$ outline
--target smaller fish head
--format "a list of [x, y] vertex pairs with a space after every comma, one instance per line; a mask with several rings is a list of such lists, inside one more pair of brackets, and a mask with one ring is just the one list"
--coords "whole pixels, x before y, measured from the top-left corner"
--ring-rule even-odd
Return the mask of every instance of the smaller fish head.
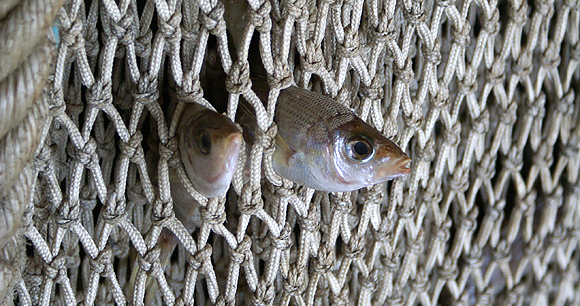
[[180, 137], [180, 147], [181, 155], [188, 177], [197, 190], [203, 195], [207, 197], [215, 197], [221, 195], [228, 189], [238, 164], [238, 160], [242, 139], [242, 134], [232, 122], [226, 117], [220, 114], [210, 110], [205, 110], [195, 119], [185, 126]]
[[344, 183], [353, 185], [353, 190], [407, 175], [412, 170], [407, 167], [411, 160], [396, 144], [388, 139], [378, 131], [358, 118], [340, 127], [335, 135], [335, 165]]

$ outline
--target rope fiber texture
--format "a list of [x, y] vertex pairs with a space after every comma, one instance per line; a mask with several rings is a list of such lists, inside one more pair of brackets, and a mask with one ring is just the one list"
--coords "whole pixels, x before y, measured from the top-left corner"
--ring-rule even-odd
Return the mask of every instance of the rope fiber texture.
[[[32, 166], [23, 164], [19, 179], [27, 189], [9, 191], [7, 201], [16, 198], [25, 200], [20, 236], [20, 257], [9, 262], [20, 266], [13, 274], [14, 302], [21, 305], [142, 305], [148, 278], [158, 285], [151, 304], [184, 305], [580, 305], [580, 124], [580, 2], [576, 0], [249, 0], [239, 5], [229, 0], [66, 0], [59, 11], [60, 43], [44, 97], [48, 104], [48, 127], [37, 132], [42, 138]], [[276, 129], [273, 119], [278, 93], [293, 82], [331, 97], [355, 110], [357, 114], [399, 145], [413, 159], [410, 176], [350, 193], [324, 193], [304, 188], [278, 177], [271, 167]], [[254, 108], [258, 127], [254, 145], [243, 144], [238, 171], [226, 196], [205, 199], [187, 182], [175, 135], [178, 123], [167, 111], [171, 86], [180, 101], [174, 111], [179, 114], [185, 103], [202, 103], [235, 119], [241, 95]], [[173, 215], [168, 169], [174, 168], [200, 206], [201, 226], [191, 234]], [[165, 228], [180, 240], [167, 269], [161, 269], [158, 239]], [[251, 88], [250, 71], [258, 63], [265, 68], [270, 89], [265, 105]], [[216, 67], [225, 76], [221, 82], [227, 91], [221, 107], [209, 99], [208, 78]], [[154, 148], [159, 154], [157, 183], [152, 185], [144, 155]], [[44, 4], [47, 16], [56, 1], [26, 1]], [[14, 4], [0, 4], [0, 16]], [[134, 284], [130, 283], [132, 267], [137, 267]]]

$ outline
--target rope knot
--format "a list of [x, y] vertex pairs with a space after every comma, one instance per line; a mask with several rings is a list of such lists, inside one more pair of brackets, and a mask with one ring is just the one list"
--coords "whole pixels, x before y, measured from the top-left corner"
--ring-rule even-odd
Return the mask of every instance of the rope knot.
[[144, 155], [143, 151], [141, 147], [141, 143], [143, 139], [143, 134], [138, 130], [129, 140], [127, 143], [122, 141], [118, 143], [122, 154], [126, 156], [134, 163], [140, 163], [143, 159]]
[[537, 198], [537, 194], [535, 190], [532, 190], [526, 194], [522, 199], [521, 201], [516, 201], [517, 205], [517, 207], [521, 210], [523, 215], [528, 215], [533, 214], [533, 209], [531, 208], [535, 207], [536, 200]]
[[308, 286], [308, 281], [306, 278], [306, 271], [305, 267], [299, 267], [290, 270], [287, 277], [283, 283], [283, 289], [288, 295], [293, 296], [302, 295], [306, 289], [307, 284]]
[[113, 253], [110, 247], [106, 246], [104, 250], [99, 253], [95, 259], [91, 259], [91, 263], [94, 271], [100, 275], [104, 273], [106, 275], [110, 275], [113, 270], [112, 263], [113, 257]]
[[314, 263], [313, 267], [316, 272], [320, 274], [325, 274], [331, 268], [335, 261], [335, 255], [331, 246], [327, 243], [323, 243], [318, 250], [318, 253]]
[[266, 150], [264, 151], [274, 151], [276, 147], [275, 144], [275, 138], [277, 134], [277, 125], [273, 122], [268, 129], [268, 130], [264, 132], [260, 129], [257, 129], [257, 140], [255, 144], [258, 144]]
[[157, 79], [154, 77], [152, 77], [148, 74], [143, 74], [141, 78], [140, 78], [136, 87], [136, 92], [133, 93], [133, 97], [136, 102], [142, 104], [143, 106], [147, 106], [154, 102], [156, 102], [159, 98], [159, 91], [157, 87]]
[[431, 105], [436, 109], [441, 110], [445, 109], [449, 104], [450, 100], [449, 99], [449, 89], [445, 86], [439, 86], [439, 87], [435, 96], [431, 101]]
[[284, 251], [290, 248], [292, 244], [292, 242], [290, 238], [291, 229], [289, 224], [287, 223], [286, 222], [284, 227], [280, 233], [279, 237], [273, 237], [271, 233], [272, 232], [269, 232], [272, 243], [272, 245], [276, 248], [281, 251]]
[[126, 203], [124, 196], [118, 197], [116, 191], [110, 191], [108, 195], [106, 208], [103, 214], [103, 220], [107, 223], [115, 227], [122, 221], [125, 215]]
[[66, 276], [66, 257], [62, 249], [61, 249], [57, 256], [56, 255], [48, 265], [44, 265], [44, 269], [45, 273], [44, 274], [57, 283], [61, 283]]
[[331, 194], [331, 199], [334, 205], [334, 209], [338, 212], [340, 212], [344, 214], [349, 214], [352, 209], [352, 202], [349, 193], [340, 193], [336, 194]]
[[84, 43], [85, 39], [83, 33], [82, 33], [84, 25], [81, 19], [77, 18], [71, 23], [69, 28], [61, 28], [59, 32], [60, 32], [60, 40], [63, 45], [70, 49], [69, 51], [73, 54], [76, 54], [75, 50], [76, 51], [80, 49], [80, 48], [84, 48]]
[[431, 180], [433, 181], [429, 183], [429, 186], [425, 190], [422, 197], [424, 202], [429, 203], [438, 203], [441, 201], [443, 194], [442, 190], [438, 187], [441, 185], [440, 180]]
[[516, 173], [520, 171], [523, 165], [523, 152], [515, 147], [512, 147], [512, 148], [508, 154], [507, 158], [503, 160], [503, 164], [507, 171], [511, 173]]
[[366, 253], [366, 251], [362, 237], [357, 236], [356, 234], [351, 236], [349, 242], [346, 246], [344, 252], [345, 252], [345, 256], [350, 259], [359, 259], [363, 257]]
[[492, 160], [491, 156], [488, 154], [484, 154], [484, 155], [480, 163], [476, 164], [476, 169], [477, 177], [480, 179], [485, 180], [489, 180], [493, 178], [495, 174], [496, 165], [495, 163], [495, 159]]
[[241, 59], [234, 62], [231, 67], [230, 72], [226, 79], [226, 88], [229, 93], [234, 94], [242, 94], [246, 92], [251, 89], [252, 83], [250, 79], [250, 75], [249, 62]]
[[461, 124], [458, 120], [452, 127], [448, 128], [446, 127], [444, 130], [444, 142], [450, 146], [455, 147], [459, 142], [461, 138], [460, 136], [461, 130]]
[[109, 80], [105, 83], [98, 81], [93, 84], [89, 89], [89, 95], [88, 93], [87, 103], [91, 106], [101, 110], [103, 110], [106, 106], [111, 104], [112, 100], [112, 87]]
[[206, 244], [203, 249], [198, 250], [194, 255], [190, 255], [188, 260], [193, 269], [198, 270], [199, 270], [204, 263], [211, 259], [212, 251], [212, 247], [210, 244]]
[[281, 61], [277, 56], [274, 60], [274, 67], [272, 75], [268, 74], [267, 76], [269, 85], [271, 89], [284, 89], [292, 85], [293, 81], [293, 75], [290, 67], [287, 62]]
[[345, 306], [350, 305], [349, 300], [349, 295], [350, 297], [349, 291], [349, 287], [347, 286], [343, 286], [342, 290], [337, 294], [334, 293], [334, 291], [330, 290], [330, 294], [329, 298], [331, 306], [332, 305], [341, 306]]
[[414, 73], [412, 70], [412, 63], [410, 58], [407, 58], [404, 67], [399, 67], [396, 63], [393, 68], [393, 72], [397, 79], [398, 80], [402, 82], [407, 84], [411, 82], [412, 81], [414, 77]]
[[473, 245], [469, 253], [465, 254], [463, 258], [466, 263], [473, 269], [476, 269], [481, 267], [483, 263], [483, 257], [481, 249], [477, 245]]
[[467, 214], [459, 213], [458, 215], [458, 219], [459, 227], [460, 227], [468, 232], [474, 231], [477, 225], [477, 218], [478, 210], [477, 206], [474, 206], [471, 211], [470, 210]]
[[493, 257], [496, 261], [501, 262], [509, 261], [511, 257], [510, 252], [510, 248], [507, 243], [507, 241], [502, 238], [494, 249], [492, 246], [492, 250], [491, 252]]
[[424, 147], [418, 146], [418, 149], [416, 153], [417, 155], [418, 160], [429, 163], [435, 159], [436, 152], [435, 149], [435, 143], [433, 138], [431, 138], [425, 143]]
[[306, 218], [302, 218], [302, 217], [298, 218], [298, 222], [303, 230], [313, 233], [318, 231], [320, 227], [320, 215], [314, 210], [312, 206], [310, 212]]
[[173, 202], [172, 197], [164, 201], [160, 198], [156, 198], [153, 206], [152, 213], [152, 220], [155, 225], [164, 228], [169, 226], [171, 222], [171, 218], [174, 217]]
[[[144, 58], [149, 58], [151, 54], [152, 49], [151, 47], [151, 43], [153, 35], [152, 31], [149, 27], [143, 35], [139, 36], [135, 41], [135, 52], [137, 56]], [[98, 48], [96, 51], [98, 52]], [[97, 46], [94, 47], [97, 48]]]
[[306, 17], [308, 12], [304, 12], [303, 8], [304, 2], [305, 1], [297, 0], [286, 1], [286, 9], [289, 15], [293, 17], [296, 20], [301, 20], [301, 19]]
[[[422, 4], [422, 1], [412, 1], [409, 6], [404, 5], [403, 14], [404, 18], [412, 25], [416, 25], [420, 23], [424, 23], [426, 19], [426, 11]], [[406, 1], [402, 3], [407, 3]]]
[[273, 282], [268, 284], [263, 281], [259, 281], [257, 288], [253, 295], [252, 300], [252, 305], [272, 305], [275, 295], [275, 287]]
[[442, 279], [446, 280], [456, 279], [456, 278], [458, 274], [457, 268], [457, 264], [453, 262], [453, 260], [448, 256], [446, 256], [443, 262], [443, 265], [439, 268], [439, 272]]
[[465, 49], [469, 43], [471, 36], [470, 34], [471, 28], [470, 24], [466, 21], [461, 28], [462, 29], [458, 29], [454, 26], [453, 25], [451, 32], [452, 41], [463, 49]]
[[111, 34], [117, 38], [121, 44], [125, 45], [129, 45], [131, 43], [135, 40], [136, 32], [136, 28], [134, 25], [135, 21], [134, 17], [133, 12], [129, 11], [117, 22], [116, 22], [111, 18], [110, 20]]
[[370, 35], [371, 38], [378, 43], [386, 43], [395, 39], [396, 37], [395, 23], [394, 18], [390, 17], [382, 11], [379, 15], [379, 23], [377, 27], [371, 30]]
[[226, 32], [226, 24], [223, 18], [224, 12], [224, 5], [221, 1], [217, 1], [216, 5], [213, 8], [207, 15], [203, 14], [200, 15], [200, 20], [203, 25], [212, 34], [216, 36], [223, 36]]
[[528, 108], [527, 115], [533, 118], [543, 118], [545, 114], [545, 109], [544, 107], [546, 99], [545, 95], [542, 91], [539, 96], [534, 99], [535, 100], [529, 102]]
[[77, 149], [73, 150], [74, 153], [72, 154], [76, 160], [90, 169], [93, 169], [98, 166], [98, 161], [99, 157], [96, 153], [97, 145], [96, 141], [91, 137], [85, 144], [82, 149]]
[[80, 208], [87, 211], [92, 211], [95, 207], [97, 203], [96, 196], [97, 198], [97, 192], [92, 188], [91, 188], [87, 185], [86, 185], [81, 188], [80, 194], [80, 198], [79, 205], [80, 203]]
[[272, 26], [272, 22], [269, 15], [271, 10], [271, 6], [270, 2], [266, 0], [266, 1], [262, 2], [259, 8], [255, 11], [250, 4], [249, 9], [249, 19], [251, 23], [255, 26], [258, 31], [262, 33], [270, 31]]
[[170, 17], [168, 20], [163, 20], [163, 18], [160, 18], [159, 23], [160, 30], [161, 32], [169, 43], [174, 44], [181, 42], [181, 26], [180, 28], [182, 16], [180, 11], [176, 10]]
[[66, 106], [64, 101], [64, 97], [63, 93], [62, 88], [58, 88], [50, 91], [49, 105], [48, 110], [49, 110], [48, 115], [51, 117], [56, 117], [61, 114], [64, 114], [66, 110]]
[[74, 221], [78, 220], [80, 213], [80, 209], [79, 200], [77, 199], [72, 202], [69, 200], [62, 201], [61, 205], [57, 208], [57, 212], [55, 216], [55, 220], [59, 227], [66, 227]]
[[252, 259], [251, 247], [252, 243], [251, 238], [247, 235], [245, 235], [243, 239], [238, 245], [238, 246], [235, 250], [231, 249], [231, 259], [239, 265], [243, 265], [251, 262], [248, 261]]
[[358, 37], [358, 30], [353, 30], [350, 26], [345, 29], [345, 34], [343, 43], [338, 43], [338, 52], [342, 58], [353, 58], [359, 56], [360, 52], [360, 45]]
[[370, 85], [371, 86], [367, 86], [363, 84], [365, 83], [361, 83], [360, 89], [360, 93], [362, 97], [367, 98], [371, 100], [382, 100], [384, 97], [384, 90], [383, 88], [384, 80], [377, 74], [373, 79]]
[[500, 219], [501, 216], [502, 218], [503, 213], [503, 209], [505, 206], [505, 200], [501, 200], [501, 201], [492, 206], [488, 206], [486, 210], [486, 213], [492, 221], [496, 221]]
[[[419, 272], [417, 274], [415, 279], [411, 281], [411, 286], [414, 291], [420, 293], [426, 292], [429, 288], [430, 282], [429, 284], [429, 279], [426, 272], [425, 272], [424, 268], [419, 268]], [[374, 270], [373, 273], [375, 272]]]
[[254, 215], [261, 211], [263, 207], [263, 200], [261, 196], [261, 192], [260, 188], [252, 189], [252, 184], [246, 184], [242, 187], [242, 191], [240, 196], [240, 200], [238, 206], [239, 209], [242, 214], [250, 215]]
[[178, 147], [178, 142], [179, 142], [177, 137], [173, 137], [164, 144], [163, 143], [159, 143], [159, 150], [160, 160], [162, 160], [169, 161], [173, 156], [176, 151], [177, 153]]
[[[572, 115], [574, 112], [574, 101], [575, 93], [573, 89], [570, 89], [561, 99], [557, 106], [555, 110], [558, 112], [562, 113], [564, 115]], [[512, 104], [517, 104], [514, 102], [512, 102]]]
[[462, 166], [458, 167], [456, 167], [451, 180], [450, 182], [450, 186], [453, 191], [457, 193], [462, 193], [466, 191], [469, 186], [469, 175], [468, 177], [469, 172]]
[[[478, 87], [478, 83], [476, 77], [477, 76], [473, 73], [473, 69], [467, 67], [466, 72], [464, 78], [458, 82], [458, 90], [460, 94], [466, 95], [474, 93], [477, 89]], [[496, 82], [500, 81], [503, 76], [503, 75], [496, 78], [491, 78], [487, 80], [491, 82]]]
[[373, 272], [367, 277], [361, 276], [360, 282], [363, 289], [370, 292], [375, 292], [378, 288], [379, 279], [377, 274], [379, 270], [373, 270]]
[[525, 25], [525, 24], [527, 20], [527, 9], [528, 7], [527, 2], [523, 1], [519, 3], [519, 7], [515, 7], [514, 4], [516, 4], [511, 2], [509, 3], [508, 14], [510, 18], [510, 21], [514, 22], [516, 25], [521, 26]]
[[54, 168], [50, 166], [51, 160], [51, 153], [49, 147], [46, 145], [44, 145], [33, 161], [34, 170], [44, 174], [48, 177], [49, 176], [54, 172]]
[[203, 98], [203, 90], [200, 83], [198, 76], [193, 77], [189, 73], [185, 75], [182, 83], [182, 87], [177, 90], [176, 93], [177, 97], [180, 102], [189, 103], [194, 103], [199, 100]]
[[200, 206], [199, 208], [204, 225], [205, 224], [211, 225], [209, 227], [217, 226], [222, 224], [226, 221], [225, 206], [218, 203], [218, 207], [214, 207], [217, 205], [212, 205]]
[[434, 238], [442, 242], [447, 242], [450, 236], [450, 232], [451, 224], [452, 224], [451, 220], [448, 216], [443, 223], [439, 225], [434, 224], [433, 226]]
[[440, 44], [437, 42], [435, 42], [432, 48], [428, 48], [426, 44], [423, 44], [421, 47], [422, 52], [424, 57], [425, 58], [427, 63], [431, 63], [433, 66], [437, 66], [440, 64], [442, 57], [440, 51]]
[[138, 263], [140, 268], [146, 272], [149, 275], [155, 278], [163, 272], [161, 269], [159, 262], [159, 258], [161, 250], [159, 245], [155, 244], [153, 248], [147, 251], [143, 257], [139, 257]]
[[471, 129], [475, 132], [479, 134], [483, 134], [486, 133], [489, 129], [490, 117], [488, 109], [484, 109], [477, 118], [471, 118]]
[[314, 39], [309, 39], [306, 43], [306, 52], [305, 56], [301, 57], [301, 64], [303, 65], [303, 69], [307, 72], [314, 73], [318, 73], [325, 70], [325, 64], [324, 55], [322, 49], [320, 45], [315, 45]]
[[498, 109], [498, 113], [500, 121], [501, 122], [505, 125], [509, 126], [513, 125], [516, 121], [517, 117], [517, 103], [513, 101], [507, 106], [507, 109]]

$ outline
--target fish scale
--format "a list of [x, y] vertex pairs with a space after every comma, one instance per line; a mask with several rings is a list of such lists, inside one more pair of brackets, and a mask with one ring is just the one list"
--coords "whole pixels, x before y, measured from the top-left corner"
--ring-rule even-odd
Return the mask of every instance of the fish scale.
[[302, 136], [308, 134], [312, 127], [317, 126], [321, 123], [326, 132], [333, 130], [344, 124], [354, 120], [355, 116], [350, 109], [326, 96], [313, 92], [293, 86], [282, 90], [277, 102], [275, 120], [281, 135], [292, 149], [296, 150], [304, 146], [306, 139]]

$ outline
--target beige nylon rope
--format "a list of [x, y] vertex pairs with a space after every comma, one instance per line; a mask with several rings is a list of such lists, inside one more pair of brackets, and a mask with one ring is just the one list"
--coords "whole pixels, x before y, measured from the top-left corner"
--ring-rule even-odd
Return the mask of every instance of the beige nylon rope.
[[[2, 267], [17, 267], [0, 271], [11, 283], [0, 287], [15, 286], [14, 298], [20, 305], [141, 304], [148, 277], [159, 283], [154, 304], [365, 305], [448, 305], [580, 304], [579, 236], [580, 216], [580, 125], [580, 3], [576, 0], [428, 1], [336, 0], [309, 1], [250, 0], [245, 8], [243, 32], [232, 33], [241, 48], [237, 54], [229, 54], [226, 24], [236, 19], [219, 0], [103, 0], [97, 1], [67, 0], [58, 15], [61, 40], [51, 80], [45, 88], [49, 117], [47, 128], [29, 126], [26, 137], [43, 136], [33, 164], [24, 166], [17, 183], [2, 199], [3, 210], [12, 205], [25, 209], [21, 228], [4, 248], [19, 256], [5, 256]], [[360, 116], [395, 141], [413, 160], [410, 177], [351, 193], [325, 194], [297, 186], [275, 175], [271, 163], [276, 128], [272, 121], [278, 92], [293, 82], [320, 91], [355, 109]], [[209, 51], [216, 52], [227, 77], [227, 115], [234, 119], [241, 94], [255, 109], [259, 128], [254, 146], [244, 145], [239, 170], [232, 183], [233, 196], [204, 199], [188, 181], [177, 152], [176, 120], [164, 113], [163, 84], [172, 79], [182, 101], [176, 110], [177, 116], [186, 102], [207, 104], [202, 87]], [[188, 190], [201, 202], [202, 225], [192, 236], [173, 215], [168, 169], [174, 167]], [[253, 34], [259, 37], [260, 57], [266, 69], [271, 90], [265, 107], [251, 89], [249, 51]], [[155, 121], [160, 154], [158, 186], [153, 187], [144, 162], [144, 115]], [[177, 257], [164, 272], [160, 267], [157, 241], [163, 228], [169, 228], [180, 240]], [[128, 285], [132, 267], [139, 266], [134, 287]], [[0, 4], [0, 16], [14, 5]], [[247, 178], [242, 169], [247, 157], [250, 166]], [[17, 219], [5, 221], [9, 228], [18, 225]]]

